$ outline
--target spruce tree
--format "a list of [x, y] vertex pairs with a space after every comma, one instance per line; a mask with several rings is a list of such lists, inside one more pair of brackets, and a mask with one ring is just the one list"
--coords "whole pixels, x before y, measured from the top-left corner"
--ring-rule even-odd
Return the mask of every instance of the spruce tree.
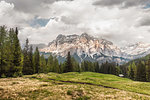
[[70, 52], [68, 52], [68, 53], [65, 65], [65, 71], [63, 72], [72, 72], [73, 70], [73, 65], [72, 64]]
[[100, 72], [99, 63], [97, 62], [93, 65], [95, 65], [95, 72]]
[[28, 56], [29, 56], [29, 60], [30, 70], [29, 69], [30, 73], [31, 75], [32, 73], [33, 75], [34, 71], [33, 58], [33, 51], [32, 44], [29, 49]]
[[45, 73], [47, 73], [46, 61], [43, 54], [42, 56], [41, 54], [40, 61], [40, 72]]
[[28, 75], [32, 74], [32, 69], [30, 64], [29, 53], [29, 41], [30, 40], [26, 39], [26, 43], [25, 47], [23, 51], [23, 58], [24, 56], [23, 61], [23, 73], [24, 75]]
[[58, 61], [58, 60], [55, 56], [54, 60], [53, 71], [53, 72], [60, 73], [60, 69]]
[[18, 37], [18, 30], [16, 27], [14, 38], [14, 46], [13, 59], [13, 63], [15, 68], [13, 69], [15, 69], [14, 76], [21, 76], [22, 75], [22, 71], [21, 60], [21, 48]]
[[0, 29], [0, 76], [8, 76], [9, 72], [9, 70], [8, 65], [10, 68], [10, 54], [9, 56], [10, 51], [9, 47], [11, 46], [8, 46], [9, 41], [8, 36], [8, 31], [7, 31], [5, 26], [1, 26]]
[[146, 67], [144, 62], [140, 61], [137, 66], [137, 75], [135, 76], [137, 76], [136, 80], [141, 81], [146, 81]]
[[34, 54], [34, 63], [35, 73], [39, 73], [40, 71], [40, 56], [39, 51], [37, 46]]
[[1, 26], [0, 29], [0, 75], [1, 77], [3, 73], [4, 75], [4, 68], [3, 70], [4, 64], [4, 48], [6, 36], [5, 26]]
[[48, 58], [47, 66], [47, 70], [48, 72], [52, 72], [53, 70], [54, 63], [54, 59], [52, 55], [51, 54]]
[[146, 75], [147, 81], [149, 81], [150, 83], [150, 59], [149, 57], [148, 64], [146, 67]]

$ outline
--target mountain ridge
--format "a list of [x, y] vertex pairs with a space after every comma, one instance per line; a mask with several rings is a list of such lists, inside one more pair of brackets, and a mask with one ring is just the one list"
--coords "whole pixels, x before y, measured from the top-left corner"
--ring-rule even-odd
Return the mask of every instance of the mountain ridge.
[[86, 60], [93, 61], [98, 61], [100, 63], [107, 61], [113, 62], [114, 61], [118, 63], [126, 62], [129, 60], [127, 60], [128, 58], [125, 53], [121, 52], [120, 48], [119, 48], [112, 43], [112, 42], [105, 39], [102, 39], [91, 36], [86, 33], [84, 33], [80, 35], [73, 34], [75, 35], [68, 35], [66, 36], [61, 34], [57, 36], [57, 38], [48, 44], [48, 47], [39, 50], [42, 52], [48, 53], [52, 53], [58, 56], [65, 57], [70, 50], [72, 56], [73, 55], [78, 55], [78, 58], [80, 58], [80, 61]]
[[107, 40], [102, 38], [98, 38], [90, 35], [86, 33], [84, 33], [80, 35], [72, 34], [74, 35], [67, 35], [59, 34], [56, 38], [56, 39], [49, 43], [47, 47], [40, 49], [40, 52], [45, 53], [51, 53], [62, 59], [62, 57], [64, 62], [64, 58], [66, 58], [68, 52], [70, 52], [73, 57], [75, 57], [78, 62], [81, 62], [85, 60], [93, 61], [97, 61], [100, 63], [106, 62], [107, 61], [111, 62], [115, 62], [119, 64], [122, 64], [132, 60], [135, 59], [143, 57], [149, 54], [150, 54], [150, 44], [148, 44], [140, 42], [133, 44], [131, 44], [121, 48], [113, 44], [113, 42]]

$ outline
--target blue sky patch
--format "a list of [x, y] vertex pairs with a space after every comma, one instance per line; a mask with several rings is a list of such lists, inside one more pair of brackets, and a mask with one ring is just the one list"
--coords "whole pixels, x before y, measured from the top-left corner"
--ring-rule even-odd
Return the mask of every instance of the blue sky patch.
[[150, 3], [149, 4], [145, 4], [147, 5], [143, 8], [146, 9], [150, 8]]
[[50, 19], [44, 19], [36, 17], [31, 21], [30, 25], [33, 27], [39, 26], [42, 27], [46, 26]]

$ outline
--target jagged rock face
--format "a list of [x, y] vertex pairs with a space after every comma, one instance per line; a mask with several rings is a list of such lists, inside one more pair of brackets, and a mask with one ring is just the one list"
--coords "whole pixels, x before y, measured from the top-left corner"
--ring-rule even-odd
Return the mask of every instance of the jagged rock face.
[[126, 52], [128, 55], [132, 56], [133, 60], [134, 59], [146, 56], [146, 55], [150, 54], [150, 44], [141, 42], [137, 42], [139, 43], [131, 44], [130, 44], [125, 47], [121, 48], [122, 52]]
[[97, 61], [101, 62], [108, 61], [115, 61], [119, 63], [123, 62], [124, 61], [125, 63], [125, 59], [121, 57], [126, 54], [121, 52], [121, 51], [117, 46], [113, 45], [113, 43], [104, 39], [101, 39], [93, 37], [85, 33], [83, 33], [83, 34], [79, 36], [80, 35], [70, 35], [66, 36], [62, 35], [58, 35], [58, 37], [53, 41], [49, 43], [48, 47], [44, 48], [39, 51], [47, 53], [49, 52], [60, 56], [65, 57], [70, 50], [70, 54], [78, 56], [78, 60], [80, 57], [80, 61], [84, 60]]

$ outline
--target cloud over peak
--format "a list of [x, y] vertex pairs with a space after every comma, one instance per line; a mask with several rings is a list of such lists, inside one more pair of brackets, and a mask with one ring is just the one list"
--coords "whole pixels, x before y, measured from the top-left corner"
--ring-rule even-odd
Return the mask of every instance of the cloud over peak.
[[80, 34], [85, 32], [90, 34], [94, 36], [101, 37], [108, 39], [114, 42], [118, 45], [122, 45], [128, 42], [137, 42], [139, 41], [150, 42], [149, 38], [150, 36], [149, 32], [150, 28], [150, 0], [0, 0], [0, 25], [6, 25], [12, 27], [16, 26], [20, 27], [20, 32], [19, 36], [22, 43], [24, 42], [26, 38], [30, 38], [29, 39], [31, 43], [47, 43], [51, 41], [59, 34]]

